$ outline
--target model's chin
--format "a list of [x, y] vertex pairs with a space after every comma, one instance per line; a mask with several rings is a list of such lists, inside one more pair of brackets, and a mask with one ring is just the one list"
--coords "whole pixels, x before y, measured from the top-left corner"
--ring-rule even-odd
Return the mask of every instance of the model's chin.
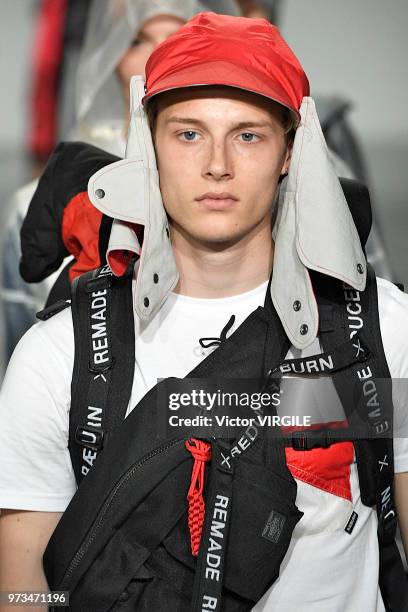
[[[201, 218], [184, 218], [182, 223], [172, 220], [173, 229], [184, 238], [187, 242], [213, 250], [222, 250], [238, 243], [243, 240], [247, 241], [250, 236], [261, 229], [259, 224], [253, 218], [252, 223], [243, 223], [236, 215], [235, 217], [222, 214], [208, 215], [205, 219]], [[267, 223], [270, 225], [270, 218]]]
[[209, 248], [220, 250], [236, 244], [242, 239], [245, 234], [245, 230], [241, 230], [235, 226], [234, 228], [220, 227], [213, 227], [199, 228], [195, 228], [191, 236], [195, 241]]

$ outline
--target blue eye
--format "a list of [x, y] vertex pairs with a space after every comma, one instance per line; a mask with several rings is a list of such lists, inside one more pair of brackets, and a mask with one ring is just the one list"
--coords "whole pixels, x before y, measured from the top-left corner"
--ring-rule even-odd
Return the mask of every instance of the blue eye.
[[246, 132], [247, 133], [242, 133], [241, 136], [244, 142], [253, 142], [256, 135], [252, 133]]
[[190, 130], [182, 133], [182, 135], [186, 141], [194, 141], [196, 136], [197, 136], [197, 132]]

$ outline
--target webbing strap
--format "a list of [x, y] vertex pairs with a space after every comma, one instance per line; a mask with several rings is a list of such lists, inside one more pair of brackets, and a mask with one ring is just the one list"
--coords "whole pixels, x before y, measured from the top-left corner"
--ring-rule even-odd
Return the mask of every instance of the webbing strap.
[[207, 609], [217, 612], [221, 612], [225, 560], [228, 543], [228, 535], [231, 517], [232, 505], [234, 462], [230, 460], [226, 462], [224, 457], [229, 455], [229, 446], [227, 442], [218, 439], [212, 446], [212, 475], [209, 501], [206, 505], [205, 519], [194, 583], [191, 610], [193, 612], [200, 612]]
[[[235, 460], [230, 451], [236, 442], [217, 439], [212, 443], [212, 452], [210, 489], [205, 505], [205, 514], [194, 584], [191, 611], [200, 612], [205, 609], [218, 611], [222, 610], [222, 591], [224, 583], [224, 568], [233, 499], [232, 498]], [[285, 357], [290, 345], [270, 297], [270, 278], [263, 309], [259, 309], [252, 314], [241, 327], [241, 330], [255, 322], [253, 338], [259, 343], [259, 331], [263, 328], [263, 347], [259, 347], [259, 362], [255, 367], [261, 382], [265, 386], [265, 374], [276, 367]], [[263, 438], [262, 446], [257, 435], [246, 438], [245, 453], [253, 453], [252, 458], [257, 453], [263, 456], [264, 465], [273, 465], [275, 470], [281, 470], [292, 478], [287, 468], [282, 438], [274, 439]], [[188, 376], [201, 377], [214, 376], [214, 360], [222, 358], [226, 362], [234, 356], [232, 363], [236, 362], [236, 346], [234, 341], [237, 337], [238, 329], [232, 338], [221, 343], [220, 347], [196, 367]], [[269, 377], [266, 380], [266, 386], [276, 382]], [[273, 415], [277, 413], [272, 406]], [[246, 369], [251, 366], [246, 362]], [[236, 375], [232, 369], [231, 374]], [[245, 434], [244, 428], [241, 433]]]
[[289, 359], [285, 360], [279, 365], [268, 372], [269, 376], [278, 377], [282, 374], [300, 374], [305, 375], [312, 374], [330, 374], [349, 367], [354, 363], [360, 363], [366, 361], [370, 355], [370, 350], [360, 337], [356, 336], [355, 337], [326, 352], [303, 358]]
[[[343, 284], [319, 277], [319, 295], [330, 295], [331, 302], [337, 304], [333, 316], [338, 318], [331, 332], [321, 334], [322, 350], [329, 351], [345, 339], [368, 338], [371, 352], [368, 360], [363, 364], [355, 362], [349, 369], [337, 371], [333, 376], [333, 381], [349, 421], [352, 425], [356, 414], [359, 421], [366, 423], [368, 430], [367, 439], [354, 440], [362, 501], [366, 505], [375, 505], [378, 519], [378, 535], [380, 551], [380, 586], [384, 602], [389, 611], [400, 610], [402, 598], [407, 603], [408, 592], [402, 564], [395, 542], [395, 535], [397, 522], [393, 491], [394, 468], [393, 449], [393, 420], [392, 387], [389, 371], [381, 339], [376, 278], [372, 268], [368, 265], [367, 287], [364, 292], [357, 291]], [[393, 566], [401, 578], [401, 590], [390, 589], [390, 574], [384, 562], [384, 550], [388, 564], [390, 557], [394, 559]]]
[[134, 328], [132, 298], [132, 282], [128, 275], [119, 279], [113, 277], [108, 265], [96, 270], [77, 278], [72, 289], [72, 311], [75, 341], [75, 356], [71, 390], [71, 401], [69, 435], [69, 450], [76, 479], [78, 486], [91, 467], [113, 431], [124, 419], [131, 391], [134, 372]]
[[392, 516], [395, 520], [395, 514], [392, 495], [386, 495], [386, 489], [391, 489], [393, 480], [393, 452], [392, 435], [393, 413], [391, 385], [385, 383], [391, 379], [381, 342], [377, 300], [376, 281], [373, 271], [369, 267], [366, 292], [358, 292], [344, 285], [343, 290], [337, 282], [332, 291], [337, 293], [339, 308], [336, 315], [340, 318], [333, 332], [321, 335], [322, 347], [327, 351], [348, 337], [352, 342], [359, 337], [370, 338], [371, 356], [364, 364], [356, 362], [346, 370], [335, 372], [333, 380], [349, 421], [355, 420], [355, 413], [367, 426], [371, 440], [369, 446], [375, 457], [376, 485], [376, 499], [372, 500], [372, 493], [369, 489], [365, 471], [367, 460], [359, 462], [359, 453], [365, 453], [367, 446], [365, 441], [356, 440], [355, 444], [363, 501], [369, 505], [376, 503], [380, 522], [380, 529], [385, 529], [385, 522]]

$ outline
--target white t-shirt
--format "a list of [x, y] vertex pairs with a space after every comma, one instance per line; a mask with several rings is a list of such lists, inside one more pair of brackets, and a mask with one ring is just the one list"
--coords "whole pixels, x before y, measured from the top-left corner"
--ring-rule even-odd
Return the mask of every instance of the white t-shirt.
[[[31, 328], [17, 346], [6, 375], [0, 397], [0, 508], [8, 508], [43, 511], [64, 511], [76, 490], [75, 479], [67, 446], [69, 423], [70, 391], [74, 352], [74, 343], [71, 315], [69, 308], [46, 322], [40, 322]], [[320, 473], [312, 483], [302, 480], [302, 464], [297, 462], [296, 480], [298, 484], [297, 505], [304, 515], [296, 527], [278, 579], [261, 601], [256, 605], [255, 610], [291, 612], [296, 609], [306, 612], [383, 612], [384, 608], [378, 587], [378, 553], [376, 511], [361, 504], [356, 467], [352, 458], [342, 471], [341, 485], [332, 487]], [[201, 299], [171, 294], [157, 315], [148, 323], [136, 321], [136, 340], [135, 377], [127, 415], [159, 378], [183, 377], [202, 360], [210, 349], [201, 349], [199, 338], [218, 337], [233, 313], [236, 318], [230, 333], [235, 330], [256, 307], [264, 304], [266, 283], [240, 296], [217, 299]], [[379, 305], [382, 337], [392, 378], [408, 378], [408, 297], [387, 281], [378, 278]], [[408, 442], [404, 439], [395, 439], [395, 471], [408, 471]], [[395, 419], [400, 422], [406, 419], [408, 400], [404, 385], [400, 385], [397, 397], [394, 393]], [[307, 356], [321, 351], [317, 340], [305, 351], [291, 350], [287, 357]], [[353, 510], [359, 515], [351, 535], [344, 530]]]

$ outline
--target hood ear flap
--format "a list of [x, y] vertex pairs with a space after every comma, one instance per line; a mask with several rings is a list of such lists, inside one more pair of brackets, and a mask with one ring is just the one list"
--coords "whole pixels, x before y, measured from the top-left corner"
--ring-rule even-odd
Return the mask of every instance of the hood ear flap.
[[128, 141], [125, 159], [107, 166], [92, 176], [88, 184], [88, 194], [94, 206], [107, 215], [125, 223], [114, 223], [112, 230], [109, 251], [128, 250], [130, 244], [136, 245], [131, 235], [133, 224], [144, 226], [144, 234], [137, 279], [135, 298], [135, 308], [138, 316], [145, 319], [153, 316], [158, 310], [170, 291], [174, 288], [178, 281], [178, 274], [170, 240], [169, 227], [159, 188], [159, 180], [152, 138], [146, 115], [141, 102], [144, 95], [144, 81], [142, 76], [132, 77], [130, 86], [131, 102], [131, 115]]
[[294, 346], [301, 349], [312, 343], [318, 333], [318, 311], [308, 270], [314, 270], [338, 279], [360, 291], [366, 287], [366, 263], [360, 240], [338, 178], [331, 162], [312, 98], [304, 97], [300, 110], [301, 121], [296, 133], [288, 176], [281, 187], [279, 214], [274, 228], [275, 246], [274, 265], [271, 292], [273, 301], [288, 336]]
[[[301, 122], [296, 133], [288, 176], [281, 187], [278, 216], [274, 228], [275, 247], [274, 268], [271, 289], [272, 299], [289, 339], [296, 348], [304, 348], [313, 342], [318, 332], [318, 311], [308, 270], [315, 270], [339, 279], [358, 290], [364, 290], [366, 279], [366, 262], [355, 226], [337, 176], [331, 163], [312, 98], [305, 97], [300, 110]], [[128, 145], [125, 159], [105, 167], [91, 177], [88, 186], [88, 195], [97, 209], [117, 220], [113, 225], [110, 251], [131, 250], [137, 251], [133, 225], [144, 225], [144, 232], [135, 295], [135, 309], [140, 318], [149, 318], [155, 314], [178, 281], [178, 274], [171, 246], [168, 223], [161, 196], [152, 137], [141, 101], [144, 95], [144, 83], [142, 77], [133, 77], [131, 81], [131, 116]]]

